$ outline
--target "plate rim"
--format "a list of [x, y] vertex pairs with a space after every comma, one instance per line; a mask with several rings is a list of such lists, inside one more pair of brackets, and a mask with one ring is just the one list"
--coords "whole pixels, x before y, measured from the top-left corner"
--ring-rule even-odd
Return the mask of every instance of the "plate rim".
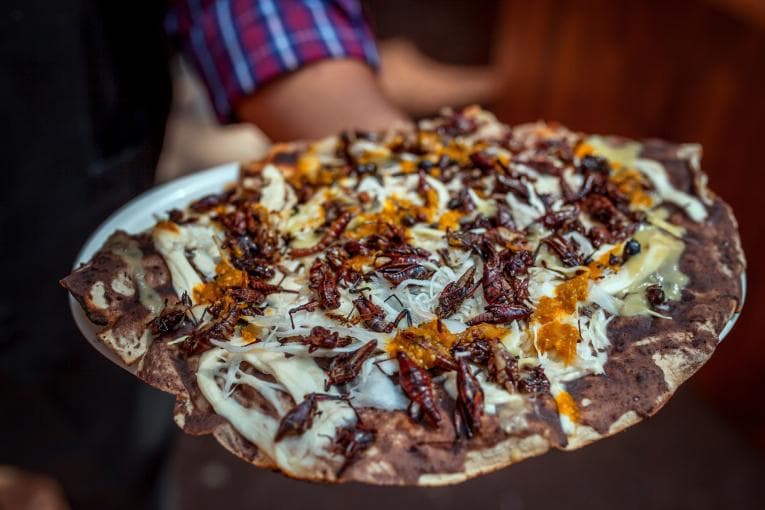
[[[119, 223], [125, 220], [123, 216], [132, 214], [135, 207], [135, 214], [141, 214], [140, 206], [160, 195], [174, 194], [173, 198], [168, 201], [187, 199], [215, 192], [223, 189], [227, 184], [236, 180], [240, 166], [240, 162], [229, 162], [176, 178], [149, 188], [122, 205], [103, 220], [89, 235], [78, 252], [72, 266], [72, 271], [89, 260], [98, 250], [109, 235], [120, 228]], [[97, 338], [96, 328], [87, 317], [79, 303], [72, 295], [68, 293], [69, 308], [79, 331], [91, 345], [101, 354], [121, 368], [135, 375], [139, 364], [126, 365], [117, 354], [108, 348]], [[208, 189], [195, 189], [208, 181], [212, 181]], [[157, 214], [157, 211], [151, 211], [151, 215]], [[195, 187], [194, 191], [188, 190]]]
[[[218, 174], [224, 175], [230, 172], [238, 172], [240, 163], [236, 162], [229, 162], [173, 179], [152, 187], [137, 195], [121, 206], [104, 219], [86, 239], [75, 258], [72, 269], [76, 269], [78, 265], [87, 261], [98, 249], [94, 250], [95, 242], [112, 223], [116, 223], [118, 218], [124, 215], [132, 208], [156, 195], [164, 194], [170, 191], [178, 194], [178, 200], [195, 193], [182, 193], [183, 188], [189, 185], [206, 179], [217, 178]], [[220, 186], [224, 186], [230, 181], [222, 177]], [[231, 176], [235, 178], [236, 174]], [[215, 191], [211, 189], [211, 193]]]

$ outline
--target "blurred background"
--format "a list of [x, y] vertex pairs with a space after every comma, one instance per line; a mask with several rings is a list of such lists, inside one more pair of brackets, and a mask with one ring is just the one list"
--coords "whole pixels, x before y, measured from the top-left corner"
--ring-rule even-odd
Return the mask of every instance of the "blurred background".
[[[762, 486], [765, 475], [765, 408], [759, 400], [765, 392], [765, 339], [758, 321], [765, 304], [765, 268], [762, 202], [765, 101], [765, 2], [761, 0], [650, 0], [636, 1], [584, 0], [475, 0], [471, 1], [365, 0], [364, 5], [380, 44], [382, 87], [397, 104], [414, 117], [428, 115], [442, 105], [484, 104], [509, 124], [541, 119], [556, 120], [578, 130], [704, 144], [703, 169], [710, 175], [710, 186], [732, 205], [740, 223], [743, 245], [749, 261], [747, 302], [741, 319], [710, 361], [656, 417], [613, 438], [572, 453], [553, 453], [461, 485], [442, 489], [384, 489], [359, 486], [326, 487], [288, 480], [278, 475], [255, 470], [227, 454], [212, 439], [179, 435], [173, 444], [161, 498], [164, 508], [291, 508], [332, 509], [350, 507], [492, 508], [505, 509], [546, 508], [563, 504], [571, 508], [765, 508]], [[157, 171], [158, 182], [228, 161], [256, 158], [267, 149], [269, 141], [254, 125], [218, 125], [204, 90], [190, 66], [177, 56], [171, 62], [173, 100]], [[23, 475], [0, 471], [0, 479]]]

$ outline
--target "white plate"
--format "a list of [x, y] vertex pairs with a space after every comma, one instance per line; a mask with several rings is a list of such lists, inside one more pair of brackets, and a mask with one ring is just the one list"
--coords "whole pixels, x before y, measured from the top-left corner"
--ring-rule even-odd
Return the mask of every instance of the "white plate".
[[[138, 233], [152, 227], [159, 216], [163, 216], [171, 209], [185, 207], [193, 200], [212, 193], [223, 191], [225, 185], [236, 180], [238, 176], [239, 163], [229, 163], [174, 180], [151, 189], [135, 198], [122, 207], [105, 220], [88, 239], [77, 256], [74, 267], [90, 260], [114, 231], [121, 229], [129, 233]], [[90, 322], [77, 301], [70, 295], [69, 300], [72, 313], [79, 329], [91, 344], [102, 354], [121, 367], [132, 372], [131, 368], [124, 365], [118, 357], [97, 339], [95, 326]], [[735, 313], [720, 333], [720, 342], [729, 333], [741, 313]], [[746, 275], [742, 274], [742, 306], [746, 293]]]
[[[74, 267], [90, 260], [112, 233], [119, 229], [134, 234], [146, 230], [154, 225], [158, 216], [165, 216], [168, 211], [174, 208], [184, 208], [192, 201], [206, 195], [222, 191], [226, 184], [233, 182], [238, 178], [239, 163], [229, 163], [171, 181], [151, 189], [130, 201], [107, 218], [93, 233], [84, 244], [77, 256]], [[103, 345], [96, 337], [97, 327], [90, 322], [77, 301], [70, 294], [69, 301], [71, 310], [77, 326], [89, 342], [102, 354], [121, 367], [133, 372], [135, 371], [124, 364], [117, 355]]]
[[741, 276], [742, 294], [741, 298], [741, 302], [739, 305], [739, 311], [735, 312], [730, 319], [726, 324], [720, 333], [719, 338], [720, 343], [729, 333], [737, 321], [741, 313], [741, 311], [745, 302], [747, 290], [747, 285], [746, 272], [743, 272]]

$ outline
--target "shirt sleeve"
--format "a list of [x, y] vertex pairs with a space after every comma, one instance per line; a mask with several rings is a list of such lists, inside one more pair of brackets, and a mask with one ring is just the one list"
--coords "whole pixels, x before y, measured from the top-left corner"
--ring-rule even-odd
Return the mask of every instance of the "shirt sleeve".
[[335, 58], [353, 58], [367, 62], [370, 66], [377, 67], [379, 60], [372, 33], [358, 1], [352, 0], [177, 0], [170, 4], [165, 23], [168, 34], [178, 41], [204, 81], [219, 120], [226, 122], [233, 120], [233, 107], [240, 100], [274, 78], [320, 60]]

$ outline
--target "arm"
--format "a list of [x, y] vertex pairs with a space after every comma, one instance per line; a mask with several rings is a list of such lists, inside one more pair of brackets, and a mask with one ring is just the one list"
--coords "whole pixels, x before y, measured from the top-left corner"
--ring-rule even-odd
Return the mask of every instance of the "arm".
[[273, 139], [312, 138], [328, 135], [347, 128], [378, 129], [406, 119], [386, 98], [372, 69], [377, 66], [378, 58], [373, 39], [357, 1], [351, 0], [325, 1], [321, 0], [289, 1], [265, 0], [202, 2], [179, 0], [172, 6], [167, 19], [167, 30], [178, 37], [206, 85], [219, 119], [224, 122], [242, 120], [254, 123]]
[[258, 91], [240, 101], [235, 109], [238, 118], [256, 125], [275, 141], [318, 138], [350, 128], [369, 130], [383, 129], [408, 120], [383, 94], [376, 77], [367, 64], [356, 60], [344, 59], [317, 62], [267, 84]]

